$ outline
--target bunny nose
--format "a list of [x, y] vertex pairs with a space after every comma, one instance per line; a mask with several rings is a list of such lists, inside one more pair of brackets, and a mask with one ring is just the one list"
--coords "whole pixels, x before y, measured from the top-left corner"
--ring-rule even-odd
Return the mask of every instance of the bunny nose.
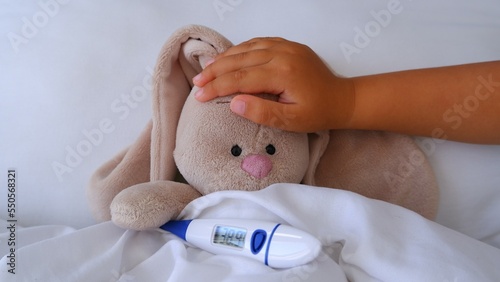
[[261, 179], [267, 176], [271, 170], [272, 168], [272, 163], [270, 159], [266, 156], [262, 155], [249, 155], [243, 159], [241, 166], [242, 169], [251, 175], [259, 179]]

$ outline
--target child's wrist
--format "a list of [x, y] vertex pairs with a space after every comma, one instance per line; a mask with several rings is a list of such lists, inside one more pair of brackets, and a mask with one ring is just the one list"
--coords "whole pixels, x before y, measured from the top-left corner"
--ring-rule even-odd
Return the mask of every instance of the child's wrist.
[[347, 100], [346, 105], [347, 110], [346, 117], [346, 122], [344, 128], [347, 129], [351, 129], [356, 125], [352, 123], [355, 120], [354, 113], [355, 115], [356, 97], [356, 91], [355, 80], [351, 78], [345, 78], [346, 86], [345, 95]]
[[350, 129], [353, 127], [355, 102], [355, 79], [349, 78], [335, 77], [331, 83], [333, 91], [330, 94], [333, 99], [330, 100], [329, 111], [328, 116], [330, 117], [329, 124], [329, 129]]

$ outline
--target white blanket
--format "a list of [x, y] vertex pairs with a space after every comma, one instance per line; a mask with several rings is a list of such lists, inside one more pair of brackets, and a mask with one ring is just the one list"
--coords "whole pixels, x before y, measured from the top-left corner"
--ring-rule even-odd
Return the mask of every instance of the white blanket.
[[9, 262], [6, 240], [10, 237], [10, 230], [0, 235], [2, 254], [7, 254], [0, 262], [1, 272], [0, 281], [51, 281], [348, 281], [490, 281], [500, 281], [500, 250], [423, 218], [412, 212], [390, 204], [370, 199], [345, 191], [292, 184], [277, 184], [256, 192], [228, 191], [214, 193], [196, 200], [186, 207], [179, 218], [244, 218], [276, 221], [297, 227], [316, 236], [323, 244], [322, 252], [317, 259], [309, 264], [289, 269], [273, 269], [247, 258], [232, 256], [214, 255], [190, 246], [173, 235], [152, 230], [140, 232], [121, 229], [108, 222], [77, 230], [61, 226], [47, 226], [16, 229], [15, 275], [7, 271], [13, 267]]

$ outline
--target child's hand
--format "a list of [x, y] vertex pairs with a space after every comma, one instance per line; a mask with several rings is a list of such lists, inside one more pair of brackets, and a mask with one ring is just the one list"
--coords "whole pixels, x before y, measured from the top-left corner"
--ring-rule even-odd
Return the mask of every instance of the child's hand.
[[193, 80], [196, 85], [203, 88], [194, 96], [200, 101], [206, 101], [216, 97], [230, 95], [236, 93], [245, 93], [254, 94], [267, 93], [279, 95], [278, 102], [270, 101], [251, 95], [238, 95], [231, 101], [231, 110], [236, 113], [257, 123], [290, 131], [309, 132], [328, 129], [348, 127], [354, 105], [354, 94], [353, 83], [348, 79], [340, 78], [334, 75], [318, 56], [308, 46], [278, 38], [256, 38], [231, 48], [224, 53], [216, 57], [214, 62], [210, 64], [197, 76]]
[[261, 99], [253, 95], [237, 95], [231, 102], [231, 111], [258, 123], [291, 131], [310, 132], [328, 129], [345, 129], [379, 130], [477, 143], [500, 144], [500, 61], [404, 71], [358, 77], [348, 79], [337, 77], [309, 47], [279, 38], [256, 38], [229, 49], [215, 58], [193, 81], [197, 86], [202, 87], [196, 94], [199, 101], [206, 101], [216, 97], [239, 93], [259, 94], [264, 93], [279, 95], [278, 102]]

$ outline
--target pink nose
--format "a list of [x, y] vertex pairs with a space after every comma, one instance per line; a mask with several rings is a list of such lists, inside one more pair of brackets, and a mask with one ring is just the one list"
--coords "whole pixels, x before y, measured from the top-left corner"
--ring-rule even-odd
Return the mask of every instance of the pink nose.
[[242, 162], [241, 167], [242, 169], [251, 175], [259, 179], [261, 179], [267, 176], [271, 170], [272, 168], [272, 163], [270, 159], [266, 156], [262, 155], [247, 155]]

